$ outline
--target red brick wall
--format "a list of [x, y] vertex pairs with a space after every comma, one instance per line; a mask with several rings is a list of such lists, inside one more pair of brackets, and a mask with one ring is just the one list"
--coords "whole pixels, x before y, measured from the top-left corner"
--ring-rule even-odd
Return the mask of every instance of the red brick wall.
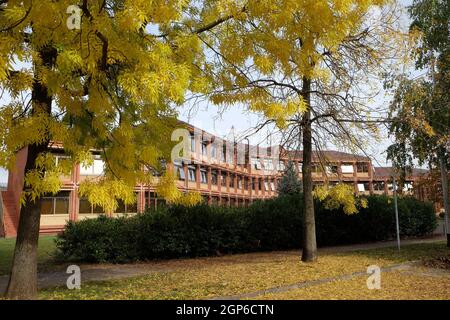
[[24, 170], [26, 161], [27, 152], [27, 148], [25, 148], [16, 153], [16, 161], [15, 168], [9, 171], [8, 180], [8, 186], [6, 191], [2, 191], [2, 197], [4, 232], [6, 237], [11, 237], [16, 236], [18, 227], [20, 210], [19, 203], [20, 196], [23, 189]]

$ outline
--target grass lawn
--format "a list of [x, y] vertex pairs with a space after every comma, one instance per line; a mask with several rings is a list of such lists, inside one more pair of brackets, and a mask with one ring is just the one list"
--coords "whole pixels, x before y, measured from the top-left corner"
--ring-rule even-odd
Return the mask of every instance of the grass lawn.
[[[222, 257], [167, 261], [158, 263], [161, 271], [138, 277], [120, 280], [83, 283], [81, 290], [69, 290], [65, 288], [53, 288], [40, 291], [40, 298], [45, 299], [202, 299], [246, 293], [279, 286], [349, 274], [366, 270], [369, 265], [384, 267], [402, 262], [426, 259], [449, 254], [449, 250], [442, 241], [438, 243], [416, 244], [403, 247], [400, 254], [395, 248], [387, 248], [341, 253], [322, 253], [316, 263], [311, 264], [301, 263], [298, 251], [245, 254]], [[345, 281], [336, 281], [321, 285], [265, 296], [258, 298], [291, 299], [324, 298], [328, 299], [349, 298], [377, 299], [401, 297], [410, 299], [433, 298], [450, 299], [450, 278], [447, 271], [440, 276], [411, 275], [394, 271], [382, 273], [382, 290], [368, 290], [366, 286], [367, 276], [356, 277]]]
[[[52, 253], [55, 248], [54, 241], [55, 237], [51, 236], [42, 236], [39, 238], [38, 257], [38, 262], [40, 269], [45, 268], [51, 264], [52, 264]], [[10, 269], [15, 245], [15, 238], [8, 238], [6, 239], [0, 239], [0, 275], [8, 274]]]

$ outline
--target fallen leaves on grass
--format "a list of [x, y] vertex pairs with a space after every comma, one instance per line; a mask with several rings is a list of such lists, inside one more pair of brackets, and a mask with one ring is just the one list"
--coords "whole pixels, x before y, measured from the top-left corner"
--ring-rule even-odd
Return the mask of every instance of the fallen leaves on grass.
[[70, 290], [63, 288], [43, 290], [39, 296], [44, 299], [206, 299], [221, 296], [234, 295], [244, 293], [301, 282], [335, 277], [360, 271], [365, 271], [367, 266], [375, 264], [381, 267], [388, 266], [403, 261], [409, 261], [443, 254], [446, 250], [443, 243], [405, 246], [400, 254], [395, 249], [387, 248], [355, 252], [337, 253], [330, 253], [321, 255], [316, 263], [312, 264], [301, 263], [299, 252], [283, 252], [247, 254], [214, 258], [207, 258], [162, 262], [169, 269], [176, 265], [178, 267], [167, 272], [156, 272], [145, 276], [121, 280], [86, 283], [82, 283], [82, 290]]
[[437, 277], [433, 276], [425, 276], [421, 273], [415, 274], [406, 274], [396, 271], [392, 272], [383, 272], [381, 279], [381, 289], [375, 289], [371, 290], [366, 287], [367, 276], [358, 276], [348, 280], [338, 280], [323, 284], [293, 290], [276, 294], [269, 294], [255, 298], [257, 299], [298, 300], [322, 299], [327, 300], [436, 300], [450, 300], [450, 275]]

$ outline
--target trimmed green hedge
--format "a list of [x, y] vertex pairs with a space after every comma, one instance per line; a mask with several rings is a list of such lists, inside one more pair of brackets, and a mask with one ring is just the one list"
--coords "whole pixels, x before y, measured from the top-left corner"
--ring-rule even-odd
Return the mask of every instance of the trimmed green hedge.
[[[91, 262], [123, 262], [143, 260], [206, 256], [243, 252], [291, 249], [300, 248], [302, 236], [302, 196], [295, 196], [284, 196], [270, 200], [257, 202], [247, 208], [212, 207], [205, 205], [190, 207], [175, 206], [131, 217], [109, 218], [102, 216], [98, 218], [68, 223], [64, 232], [57, 237], [57, 252], [61, 259]], [[359, 243], [392, 239], [395, 235], [395, 224], [393, 200], [384, 196], [369, 196], [368, 207], [353, 215], [346, 215], [340, 210], [326, 210], [319, 203], [315, 203], [317, 239], [319, 246]], [[399, 199], [399, 211], [401, 235], [405, 237], [417, 237], [432, 233], [436, 226], [436, 218], [431, 205], [407, 197]]]

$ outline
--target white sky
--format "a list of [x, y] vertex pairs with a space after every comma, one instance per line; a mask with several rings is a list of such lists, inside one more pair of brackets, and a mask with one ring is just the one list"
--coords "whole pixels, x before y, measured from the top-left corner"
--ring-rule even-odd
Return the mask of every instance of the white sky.
[[[246, 112], [242, 106], [235, 106], [221, 111], [217, 106], [203, 102], [198, 104], [193, 113], [190, 107], [186, 106], [181, 108], [179, 112], [179, 118], [197, 127], [222, 137], [231, 137], [232, 129], [234, 126], [234, 133], [236, 137], [242, 137], [246, 130], [255, 126], [261, 120], [261, 116]], [[385, 135], [381, 142], [374, 141], [370, 143], [371, 147], [366, 152], [374, 158], [374, 165], [387, 165], [385, 151], [387, 147], [392, 141]], [[261, 143], [261, 145], [273, 144], [277, 144], [276, 140], [268, 141], [263, 140], [270, 132], [270, 128], [261, 130], [260, 135], [256, 135], [249, 138], [251, 144], [256, 144]], [[385, 94], [380, 94], [373, 102], [374, 106], [386, 105], [389, 101], [389, 97], [385, 97]], [[7, 171], [0, 167], [0, 183], [7, 183]], [[405, 6], [410, 4], [412, 0], [400, 0], [399, 2]], [[409, 25], [408, 16], [404, 15], [405, 25]], [[420, 74], [413, 70], [412, 75]], [[6, 99], [2, 99], [0, 103], [5, 103]]]

